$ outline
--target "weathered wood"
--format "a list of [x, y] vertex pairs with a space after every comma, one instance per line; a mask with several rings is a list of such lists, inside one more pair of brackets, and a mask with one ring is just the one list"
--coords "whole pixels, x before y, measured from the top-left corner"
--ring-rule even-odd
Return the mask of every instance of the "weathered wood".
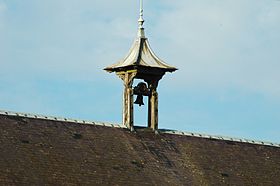
[[[158, 130], [158, 98], [156, 89], [158, 85], [159, 80], [164, 76], [166, 72], [173, 72], [178, 69], [173, 66], [169, 65], [155, 55], [150, 46], [148, 40], [145, 35], [143, 24], [144, 22], [143, 15], [142, 0], [141, 3], [139, 23], [138, 34], [136, 39], [128, 54], [124, 59], [119, 61], [119, 62], [109, 66], [104, 69], [108, 72], [114, 72], [122, 79], [124, 83], [123, 104], [123, 124], [127, 126], [128, 128], [133, 129], [133, 103], [133, 95], [134, 95], [132, 87], [133, 81], [135, 79], [139, 79], [143, 80], [148, 84], [149, 90], [143, 94], [143, 90], [140, 94], [135, 91], [135, 94], [141, 96], [149, 96], [148, 101], [148, 126], [154, 130]], [[143, 105], [141, 101], [139, 105]]]
[[150, 124], [151, 122], [150, 128], [154, 129], [152, 130], [157, 130], [158, 128], [158, 95], [156, 91], [157, 90], [153, 90], [151, 98], [151, 106], [150, 117], [151, 121]]
[[152, 95], [151, 94], [148, 98], [148, 127], [151, 128], [151, 110], [152, 98], [151, 100]]
[[124, 72], [118, 73], [118, 75], [123, 81], [124, 86], [123, 97], [123, 125], [124, 125], [131, 129], [133, 126], [133, 91], [132, 89], [133, 81], [137, 73], [136, 71], [131, 71], [127, 72]]

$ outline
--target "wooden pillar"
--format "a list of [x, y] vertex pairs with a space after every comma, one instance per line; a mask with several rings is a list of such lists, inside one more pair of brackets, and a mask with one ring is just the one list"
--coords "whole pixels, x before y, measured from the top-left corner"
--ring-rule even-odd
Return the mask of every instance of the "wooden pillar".
[[127, 93], [126, 89], [127, 89], [125, 85], [124, 87], [123, 94], [123, 98], [122, 113], [122, 124], [125, 125], [126, 125], [126, 112], [127, 110], [125, 104], [126, 106], [127, 98]]
[[158, 95], [157, 90], [156, 90], [158, 85], [158, 81], [153, 81], [148, 83], [149, 85], [150, 91], [150, 95], [148, 99], [148, 127], [154, 129], [152, 130], [157, 130], [158, 128]]
[[128, 87], [130, 88], [127, 88], [127, 106], [126, 104], [127, 110], [127, 124], [125, 124], [129, 127], [127, 128], [133, 129], [134, 121], [133, 104], [133, 92], [132, 87]]
[[133, 91], [132, 86], [134, 78], [136, 74], [136, 72], [126, 72], [124, 73], [120, 73], [118, 74], [121, 79], [122, 79], [124, 83], [123, 102], [123, 125], [127, 126], [129, 129], [133, 130], [133, 123], [134, 125], [133, 116]]
[[156, 90], [155, 89], [152, 93], [151, 98], [151, 109], [150, 114], [151, 112], [150, 116], [151, 114], [151, 126], [150, 126], [153, 130], [157, 130], [158, 128], [158, 94]]
[[150, 94], [148, 97], [148, 128], [151, 128], [151, 122], [152, 124], [151, 119], [151, 112], [152, 98], [151, 100], [152, 96]]

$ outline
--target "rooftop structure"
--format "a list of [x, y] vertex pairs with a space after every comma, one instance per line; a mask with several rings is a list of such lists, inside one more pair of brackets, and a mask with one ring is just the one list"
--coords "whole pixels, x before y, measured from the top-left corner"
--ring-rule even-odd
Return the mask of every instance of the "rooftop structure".
[[[158, 95], [157, 90], [158, 84], [160, 80], [164, 76], [166, 72], [173, 72], [177, 70], [176, 68], [172, 66], [167, 64], [155, 55], [150, 46], [148, 40], [145, 36], [144, 28], [143, 26], [144, 22], [143, 15], [143, 0], [140, 0], [140, 16], [138, 22], [138, 33], [137, 37], [132, 46], [127, 56], [122, 60], [117, 63], [107, 67], [103, 70], [110, 72], [114, 72], [122, 79], [124, 83], [123, 106], [123, 124], [132, 130], [134, 125], [133, 101], [133, 95], [137, 95], [137, 99], [134, 103], [140, 105], [144, 105], [143, 96], [148, 96], [148, 127], [154, 130], [158, 130]], [[137, 86], [133, 88], [134, 79], [139, 79], [144, 80], [144, 82], [140, 82]]]

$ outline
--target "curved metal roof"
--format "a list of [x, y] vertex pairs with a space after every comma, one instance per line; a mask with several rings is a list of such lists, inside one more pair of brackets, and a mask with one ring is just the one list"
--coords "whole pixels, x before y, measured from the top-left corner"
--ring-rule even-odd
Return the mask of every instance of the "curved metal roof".
[[117, 63], [114, 64], [104, 69], [110, 72], [116, 71], [117, 69], [132, 66], [140, 66], [156, 68], [163, 69], [161, 70], [172, 72], [178, 69], [168, 64], [167, 64], [162, 60], [158, 57], [156, 55], [152, 50], [149, 43], [147, 38], [145, 38], [144, 34], [144, 30], [139, 30], [139, 32], [138, 36], [134, 42], [129, 52], [125, 58]]
[[139, 25], [138, 30], [138, 36], [134, 42], [127, 56], [122, 60], [104, 69], [105, 70], [109, 72], [119, 71], [120, 70], [126, 67], [142, 67], [155, 68], [160, 69], [167, 72], [172, 72], [177, 70], [177, 68], [167, 64], [155, 55], [150, 46], [148, 40], [145, 36], [143, 24], [144, 24], [143, 13], [143, 1], [141, 0], [140, 3], [140, 16], [138, 22]]

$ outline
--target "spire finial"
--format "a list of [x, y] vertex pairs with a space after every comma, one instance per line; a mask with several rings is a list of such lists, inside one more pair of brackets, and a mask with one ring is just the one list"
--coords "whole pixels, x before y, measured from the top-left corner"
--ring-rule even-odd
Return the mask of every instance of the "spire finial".
[[138, 21], [139, 25], [139, 28], [143, 28], [144, 21], [143, 16], [143, 0], [140, 0], [140, 16]]
[[139, 37], [145, 38], [143, 37], [145, 37], [143, 23], [144, 25], [143, 12], [143, 0], [140, 0], [140, 16], [138, 20], [139, 28], [139, 34], [138, 32]]

